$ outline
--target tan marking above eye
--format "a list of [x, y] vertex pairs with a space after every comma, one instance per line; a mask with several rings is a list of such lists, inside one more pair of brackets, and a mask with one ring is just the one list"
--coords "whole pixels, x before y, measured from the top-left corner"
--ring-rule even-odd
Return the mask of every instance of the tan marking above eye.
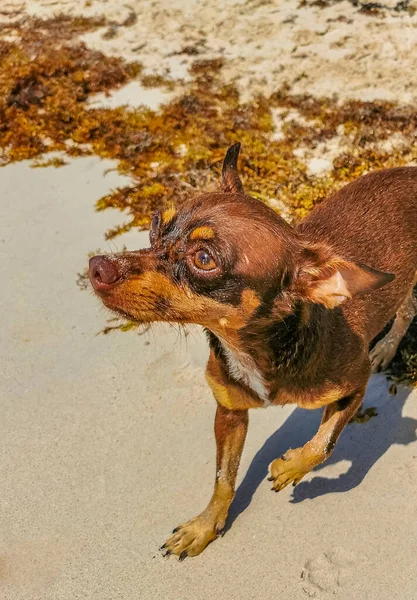
[[200, 239], [205, 240], [212, 239], [215, 235], [214, 231], [211, 227], [205, 226], [200, 226], [202, 227], [198, 227], [192, 231], [189, 237], [192, 240]]
[[169, 208], [162, 213], [162, 220], [164, 224], [166, 224], [170, 222], [174, 217], [177, 213], [176, 209], [174, 207], [170, 207], [172, 208]]

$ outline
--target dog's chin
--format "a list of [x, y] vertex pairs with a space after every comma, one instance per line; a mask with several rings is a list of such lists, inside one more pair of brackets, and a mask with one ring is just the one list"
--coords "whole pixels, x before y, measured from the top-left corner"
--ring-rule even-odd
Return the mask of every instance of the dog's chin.
[[112, 313], [138, 326], [145, 325], [149, 325], [153, 323], [173, 322], [166, 318], [163, 318], [151, 311], [139, 311], [134, 313], [127, 311], [108, 302], [103, 302], [107, 309]]
[[147, 324], [153, 322], [152, 316], [147, 314], [134, 314], [127, 311], [117, 306], [111, 302], [105, 300], [101, 298], [105, 307], [113, 314], [126, 320], [134, 323], [138, 325]]
[[140, 325], [147, 325], [154, 322], [158, 320], [154, 315], [145, 313], [141, 314], [133, 314], [120, 309], [113, 308], [109, 309], [114, 313], [130, 322], [132, 322], [139, 326]]
[[108, 295], [97, 294], [105, 307], [112, 313], [137, 325], [148, 325], [154, 323], [168, 323], [185, 324], [190, 322], [183, 318], [182, 315], [177, 314], [173, 315], [165, 311], [161, 314], [158, 310], [146, 309], [141, 309], [136, 305], [132, 311], [127, 307], [119, 305], [116, 299]]

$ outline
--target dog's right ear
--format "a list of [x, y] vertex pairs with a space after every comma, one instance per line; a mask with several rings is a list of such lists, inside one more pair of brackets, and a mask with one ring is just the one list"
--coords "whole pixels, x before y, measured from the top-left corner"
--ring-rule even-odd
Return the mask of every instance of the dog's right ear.
[[240, 143], [237, 143], [228, 148], [223, 164], [222, 171], [222, 182], [220, 188], [222, 192], [227, 193], [243, 194], [244, 193], [242, 184], [239, 177], [237, 169], [237, 163], [241, 145]]
[[301, 262], [294, 284], [298, 293], [313, 302], [322, 304], [328, 308], [332, 308], [357, 295], [369, 292], [384, 286], [396, 278], [392, 274], [379, 271], [365, 265], [339, 257], [329, 247], [319, 244], [308, 244], [302, 249]]

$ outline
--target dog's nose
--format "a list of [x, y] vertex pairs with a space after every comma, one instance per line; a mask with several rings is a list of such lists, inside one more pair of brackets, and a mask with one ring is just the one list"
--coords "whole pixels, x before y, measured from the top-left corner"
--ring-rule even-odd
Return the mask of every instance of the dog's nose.
[[121, 276], [117, 263], [106, 256], [99, 255], [91, 258], [89, 262], [89, 278], [95, 290], [104, 290], [109, 288], [118, 282]]

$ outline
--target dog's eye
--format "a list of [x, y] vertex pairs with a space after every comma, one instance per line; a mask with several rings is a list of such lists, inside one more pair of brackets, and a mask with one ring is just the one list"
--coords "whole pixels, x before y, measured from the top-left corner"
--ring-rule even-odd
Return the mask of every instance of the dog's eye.
[[193, 260], [194, 264], [197, 268], [201, 270], [208, 271], [215, 269], [217, 265], [213, 258], [207, 251], [203, 250], [198, 250], [194, 255]]

